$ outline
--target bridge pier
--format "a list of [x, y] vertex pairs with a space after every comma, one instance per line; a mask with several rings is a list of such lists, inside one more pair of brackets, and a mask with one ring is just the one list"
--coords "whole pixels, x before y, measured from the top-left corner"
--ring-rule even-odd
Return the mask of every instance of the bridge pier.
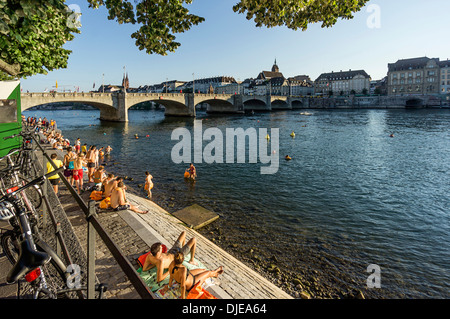
[[165, 101], [164, 105], [165, 107], [165, 116], [184, 117], [195, 117], [196, 115], [194, 98], [194, 94], [184, 94], [184, 105], [180, 103], [176, 102]]
[[100, 108], [100, 120], [108, 121], [123, 122], [128, 122], [128, 112], [126, 94], [125, 92], [120, 92], [116, 94], [112, 94], [112, 100], [113, 108]]

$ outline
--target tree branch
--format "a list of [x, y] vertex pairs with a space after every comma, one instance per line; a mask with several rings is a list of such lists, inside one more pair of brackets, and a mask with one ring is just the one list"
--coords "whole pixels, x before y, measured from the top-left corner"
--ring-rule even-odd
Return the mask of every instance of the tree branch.
[[12, 64], [12, 65], [7, 63], [0, 58], [0, 71], [2, 71], [11, 76], [17, 76], [20, 72], [21, 68], [19, 64]]

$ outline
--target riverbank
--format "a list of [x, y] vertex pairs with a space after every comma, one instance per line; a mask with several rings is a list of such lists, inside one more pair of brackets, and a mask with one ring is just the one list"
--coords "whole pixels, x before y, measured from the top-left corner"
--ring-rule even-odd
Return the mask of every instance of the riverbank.
[[[225, 273], [220, 276], [218, 284], [209, 288], [214, 295], [222, 299], [291, 299], [290, 295], [256, 272], [199, 233], [189, 228], [161, 207], [137, 194], [138, 192], [127, 184], [127, 199], [131, 204], [149, 212], [144, 215], [135, 213], [129, 210], [116, 212], [109, 209], [105, 210], [97, 208], [100, 222], [109, 232], [114, 240], [133, 264], [138, 268], [136, 258], [149, 251], [152, 243], [159, 241], [169, 247], [173, 244], [181, 232], [186, 231], [187, 239], [195, 237], [197, 241], [196, 258], [209, 269], [215, 269], [222, 265]], [[105, 295], [106, 299], [115, 298], [134, 299], [138, 297], [104, 244], [100, 242], [96, 251], [96, 274], [100, 282], [106, 284], [110, 287]], [[84, 214], [77, 206], [65, 186], [61, 184], [59, 199], [75, 231], [83, 246], [86, 247], [86, 233], [87, 229]], [[89, 201], [90, 191], [84, 191], [81, 196], [85, 202]], [[84, 185], [92, 187], [93, 183], [88, 183], [86, 174], [84, 174]], [[65, 152], [55, 151], [61, 158]], [[109, 165], [106, 161], [100, 165]]]
[[[171, 151], [176, 142], [171, 140], [171, 132], [180, 127], [193, 128], [193, 119], [164, 118], [163, 112], [130, 111], [130, 121], [125, 123], [98, 122], [98, 112], [89, 111], [39, 112], [35, 114], [57, 118], [68, 138], [73, 142], [77, 137], [101, 147], [110, 144], [113, 148], [107, 167], [118, 175], [134, 178], [125, 182], [143, 196], [144, 171], [149, 171], [154, 177], [153, 201], [171, 213], [192, 205], [197, 204], [219, 215], [219, 220], [198, 232], [211, 231], [215, 234], [205, 234], [237, 258], [246, 262], [252, 248], [256, 247], [269, 257], [275, 256], [281, 272], [301, 273], [306, 285], [311, 287], [312, 296], [316, 295], [313, 282], [336, 298], [345, 298], [348, 292], [361, 289], [367, 298], [424, 298], [449, 296], [444, 284], [448, 278], [445, 268], [445, 245], [440, 244], [448, 235], [448, 221], [444, 217], [449, 198], [444, 194], [449, 185], [444, 173], [448, 168], [448, 148], [445, 143], [448, 134], [449, 112], [437, 110], [344, 110], [336, 111], [314, 110], [308, 117], [293, 111], [256, 114], [252, 116], [216, 116], [202, 115], [204, 129], [219, 128], [223, 133], [228, 128], [280, 128], [280, 168], [277, 174], [266, 176], [260, 174], [261, 165], [247, 163], [230, 165], [197, 163], [199, 178], [195, 184], [184, 182], [183, 175], [186, 164], [175, 164], [171, 159]], [[375, 263], [382, 268], [382, 289], [367, 289], [367, 266]], [[281, 158], [287, 153], [294, 159], [286, 162]], [[293, 130], [296, 134], [295, 139], [289, 135]], [[254, 260], [247, 263], [253, 267]]]
[[[312, 299], [322, 299], [363, 298], [367, 296], [375, 298], [380, 296], [373, 295], [370, 291], [363, 291], [357, 288], [358, 284], [355, 280], [347, 276], [344, 269], [330, 278], [329, 273], [309, 269], [308, 264], [312, 263], [321, 263], [315, 254], [315, 250], [307, 248], [303, 251], [298, 251], [298, 247], [279, 246], [279, 241], [272, 239], [283, 234], [271, 234], [261, 228], [261, 224], [256, 224], [251, 220], [243, 219], [238, 226], [235, 222], [231, 222], [223, 215], [219, 219], [207, 226], [198, 230], [198, 234], [206, 239], [241, 262], [293, 298]], [[124, 166], [106, 156], [98, 162], [105, 167], [105, 171], [124, 178], [128, 193], [135, 195], [139, 199], [145, 199], [146, 194], [143, 189], [143, 181], [123, 174]], [[153, 190], [154, 200], [150, 202], [157, 206], [159, 210], [172, 216], [171, 212], [177, 211], [186, 207], [185, 203], [178, 202], [173, 194], [165, 192], [163, 196], [157, 193], [158, 186]], [[140, 210], [149, 210], [149, 205], [140, 206]], [[293, 254], [286, 254], [286, 251], [296, 252]], [[353, 286], [344, 284], [346, 282], [353, 283]], [[121, 170], [116, 170], [115, 166], [120, 166]], [[206, 209], [215, 210], [211, 206]], [[264, 242], [263, 247], [258, 243]]]
[[[355, 287], [348, 285], [342, 285], [336, 289], [336, 282], [332, 285], [327, 284], [329, 278], [325, 272], [321, 273], [303, 266], [303, 263], [299, 263], [299, 259], [303, 259], [308, 263], [307, 259], [312, 257], [313, 251], [308, 252], [309, 257], [301, 257], [300, 253], [291, 255], [291, 259], [286, 260], [286, 254], [280, 254], [278, 250], [289, 249], [296, 250], [292, 247], [282, 247], [275, 241], [270, 244], [271, 249], [266, 249], [274, 235], [267, 232], [260, 233], [260, 239], [255, 240], [254, 236], [255, 232], [260, 232], [260, 228], [252, 221], [242, 222], [237, 228], [221, 216], [218, 220], [196, 231], [210, 242], [219, 247], [276, 286], [292, 297], [299, 299], [344, 299], [365, 298], [370, 292], [355, 288], [357, 284], [354, 280], [347, 278], [344, 270], [340, 273], [335, 274], [336, 281], [347, 280], [354, 283]], [[183, 208], [178, 204], [173, 196], [167, 196], [164, 200], [156, 202], [149, 201], [160, 210], [173, 217], [171, 213]], [[131, 194], [144, 201], [145, 194], [142, 189], [142, 183], [135, 186], [137, 182], [129, 176], [124, 176], [127, 187], [127, 192]], [[113, 166], [109, 166], [107, 161], [102, 163], [111, 169], [108, 171], [114, 173]], [[264, 249], [258, 244], [258, 240], [265, 240]], [[149, 208], [146, 204], [145, 209]]]

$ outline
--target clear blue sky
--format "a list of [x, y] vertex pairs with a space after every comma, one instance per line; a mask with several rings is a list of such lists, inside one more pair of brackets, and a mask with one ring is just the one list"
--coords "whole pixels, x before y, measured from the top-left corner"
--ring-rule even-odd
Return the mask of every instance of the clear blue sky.
[[[307, 31], [293, 31], [285, 27], [267, 28], [258, 28], [242, 14], [233, 13], [232, 7], [236, 0], [195, 0], [188, 7], [192, 13], [205, 17], [206, 21], [185, 33], [176, 35], [181, 45], [177, 51], [166, 56], [150, 55], [138, 49], [130, 35], [137, 29], [137, 25], [121, 25], [107, 19], [106, 8], [89, 9], [85, 0], [70, 0], [65, 3], [78, 5], [81, 11], [81, 34], [64, 46], [73, 51], [69, 59], [67, 68], [53, 71], [46, 75], [38, 75], [22, 80], [22, 91], [41, 92], [52, 87], [58, 81], [58, 91], [79, 86], [81, 91], [88, 91], [101, 86], [103, 73], [105, 84], [121, 84], [124, 68], [128, 73], [131, 87], [149, 84], [155, 84], [170, 80], [190, 81], [194, 72], [196, 79], [222, 75], [231, 76], [238, 80], [255, 77], [263, 70], [270, 70], [275, 58], [284, 77], [306, 74], [314, 81], [321, 73], [334, 71], [364, 69], [375, 80], [380, 79], [387, 74], [387, 64], [401, 59], [425, 56], [439, 58], [443, 60], [450, 58], [449, 20], [450, 0], [372, 0], [351, 20], [341, 20], [332, 28], [323, 29], [318, 25], [310, 25]], [[373, 22], [374, 11], [367, 12], [370, 5], [376, 5], [380, 10], [380, 28], [369, 28], [368, 21]]]

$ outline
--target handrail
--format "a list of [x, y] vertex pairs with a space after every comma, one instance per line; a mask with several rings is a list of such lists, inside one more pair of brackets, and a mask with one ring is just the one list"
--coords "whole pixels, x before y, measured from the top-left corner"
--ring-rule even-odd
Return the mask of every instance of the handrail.
[[[86, 220], [93, 226], [127, 277], [142, 299], [155, 299], [155, 296], [138, 274], [128, 259], [127, 259], [108, 233], [102, 226], [98, 220], [95, 214], [92, 213], [88, 206], [66, 179], [63, 173], [59, 172], [58, 174], [70, 193], [86, 216]], [[53, 161], [33, 135], [33, 138], [43, 155], [51, 164], [56, 170], [57, 168]], [[95, 271], [92, 269], [88, 269], [88, 273]]]

